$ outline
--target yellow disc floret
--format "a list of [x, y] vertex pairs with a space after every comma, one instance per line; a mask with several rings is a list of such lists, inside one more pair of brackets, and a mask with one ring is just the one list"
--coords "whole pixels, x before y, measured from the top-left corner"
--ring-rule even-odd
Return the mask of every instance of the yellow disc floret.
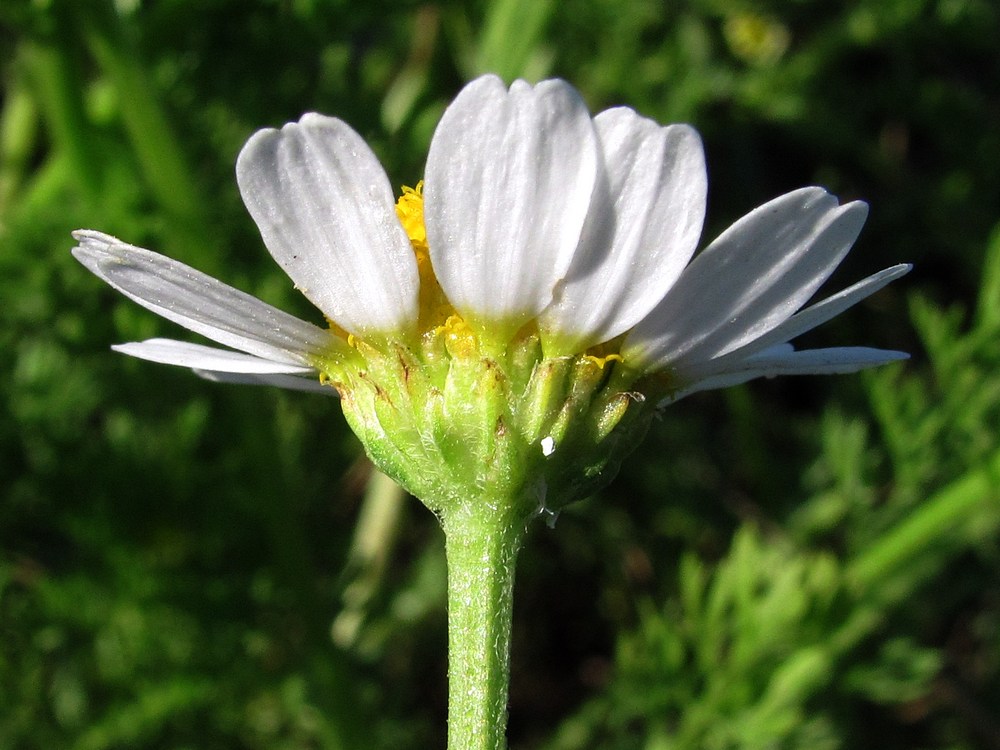
[[598, 356], [590, 354], [586, 354], [582, 355], [582, 359], [589, 361], [596, 365], [599, 369], [603, 370], [606, 364], [613, 361], [620, 362], [624, 362], [624, 358], [619, 354], [614, 353], [604, 356]]
[[403, 228], [410, 240], [416, 258], [420, 282], [419, 302], [420, 306], [419, 321], [420, 328], [425, 331], [432, 330], [441, 326], [450, 317], [455, 315], [454, 309], [447, 300], [434, 273], [429, 252], [424, 220], [422, 191], [424, 182], [420, 180], [415, 187], [404, 186], [396, 205], [396, 213]]
[[416, 253], [418, 265], [422, 268], [425, 264], [429, 265], [430, 261], [423, 215], [423, 199], [422, 195], [423, 181], [419, 181], [414, 189], [404, 185], [401, 195], [396, 204], [396, 213], [403, 228], [410, 240]]
[[435, 329], [434, 333], [444, 336], [445, 345], [451, 357], [461, 357], [470, 358], [476, 355], [478, 351], [474, 334], [472, 330], [464, 320], [456, 314], [448, 317], [443, 324]]

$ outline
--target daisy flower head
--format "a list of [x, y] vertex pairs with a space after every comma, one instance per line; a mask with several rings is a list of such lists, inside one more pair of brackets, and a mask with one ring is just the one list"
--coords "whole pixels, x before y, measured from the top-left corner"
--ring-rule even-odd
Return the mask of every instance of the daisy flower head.
[[526, 518], [540, 507], [553, 509], [606, 483], [659, 408], [694, 392], [774, 375], [847, 373], [905, 358], [904, 353], [859, 347], [795, 350], [789, 342], [908, 272], [909, 265], [895, 265], [817, 303], [803, 307], [851, 249], [867, 216], [866, 204], [840, 202], [818, 186], [796, 190], [754, 209], [696, 255], [705, 212], [707, 179], [700, 137], [689, 125], [660, 125], [622, 106], [591, 115], [576, 90], [561, 80], [506, 85], [493, 75], [469, 83], [446, 110], [432, 138], [423, 181], [397, 198], [382, 167], [363, 139], [342, 120], [317, 114], [253, 135], [237, 158], [240, 192], [272, 256], [327, 320], [326, 328], [304, 322], [178, 262], [91, 230], [77, 232], [76, 258], [129, 298], [227, 349], [158, 338], [114, 347], [128, 355], [191, 368], [212, 379], [314, 390], [340, 396], [347, 419], [378, 466], [440, 514], [452, 512], [474, 497], [514, 498], [511, 512]]

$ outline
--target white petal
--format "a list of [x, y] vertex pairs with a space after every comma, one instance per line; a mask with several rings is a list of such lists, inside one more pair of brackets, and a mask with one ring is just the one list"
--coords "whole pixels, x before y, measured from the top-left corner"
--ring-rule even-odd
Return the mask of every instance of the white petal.
[[242, 374], [195, 369], [195, 374], [209, 381], [229, 384], [267, 386], [276, 387], [289, 390], [301, 391], [336, 397], [338, 393], [333, 387], [321, 384], [317, 379], [278, 374]]
[[222, 372], [256, 374], [316, 374], [315, 368], [276, 362], [251, 355], [170, 339], [155, 338], [140, 342], [134, 342], [112, 346], [113, 350], [127, 355], [154, 362], [198, 369], [214, 370]]
[[759, 337], [789, 318], [815, 291], [843, 259], [857, 237], [867, 215], [867, 205], [858, 201], [839, 207], [835, 198], [819, 188], [803, 188], [778, 198], [758, 208], [735, 223], [694, 260], [660, 304], [632, 330], [623, 348], [626, 359], [645, 364], [647, 368], [685, 361], [703, 361], [735, 349]]
[[[862, 347], [842, 347], [796, 351], [786, 345], [779, 345], [739, 362], [730, 363], [729, 367], [694, 381], [658, 404], [664, 406], [697, 392], [724, 388], [744, 383], [757, 378], [791, 375], [816, 375], [847, 374], [897, 361], [908, 359], [909, 355], [903, 352]], [[679, 372], [678, 376], [683, 380], [684, 374]]]
[[539, 321], [548, 354], [575, 353], [624, 333], [650, 312], [675, 282], [695, 250], [704, 220], [707, 182], [703, 151], [697, 131], [685, 125], [662, 127], [625, 107], [601, 112], [594, 120], [601, 144], [613, 216], [609, 218], [603, 210], [590, 212], [581, 242], [565, 279], [559, 286], [553, 304], [544, 311]]
[[163, 317], [219, 343], [272, 361], [300, 365], [309, 365], [315, 352], [328, 352], [340, 343], [330, 332], [301, 320], [183, 264], [148, 250], [129, 245], [105, 234], [81, 229], [73, 234], [80, 244], [73, 251], [74, 256], [93, 273], [132, 300]]
[[740, 362], [733, 362], [725, 367], [719, 367], [712, 375], [732, 373], [752, 373], [751, 377], [790, 375], [846, 374], [895, 361], [909, 358], [908, 353], [864, 347], [838, 347], [796, 351], [791, 345], [784, 344], [769, 348]]
[[731, 360], [743, 359], [783, 342], [787, 342], [833, 318], [907, 273], [913, 268], [911, 264], [898, 264], [875, 274], [828, 298], [800, 311], [767, 333], [743, 346], [709, 361], [706, 366], [715, 371]]
[[820, 349], [810, 349], [766, 356], [762, 353], [747, 360], [747, 364], [759, 371], [767, 378], [782, 375], [808, 375], [847, 374], [897, 361], [908, 359], [910, 355], [904, 352], [863, 347], [835, 347]]
[[409, 329], [417, 321], [419, 277], [412, 247], [395, 214], [393, 192], [385, 172], [363, 139], [341, 120], [308, 113], [298, 122], [285, 125], [280, 131], [271, 129], [256, 132], [247, 142], [237, 159], [237, 177], [241, 194], [270, 252], [302, 292], [331, 319], [349, 332], [359, 335]]
[[533, 87], [517, 80], [508, 91], [496, 76], [483, 76], [465, 87], [445, 112], [430, 145], [425, 178], [425, 220], [431, 260], [438, 279], [449, 300], [479, 334], [501, 343], [549, 304], [556, 282], [564, 276], [580, 237], [598, 170], [597, 138], [588, 111], [576, 92], [563, 81], [545, 81]]

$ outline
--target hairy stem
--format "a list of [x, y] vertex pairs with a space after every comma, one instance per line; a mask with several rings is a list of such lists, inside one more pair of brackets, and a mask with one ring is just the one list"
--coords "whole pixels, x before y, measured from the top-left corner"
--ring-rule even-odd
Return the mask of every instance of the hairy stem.
[[448, 750], [503, 750], [506, 746], [507, 701], [509, 684], [509, 662], [515, 561], [524, 531], [524, 523], [490, 509], [493, 504], [484, 498], [482, 502], [447, 515], [443, 520], [448, 567], [449, 647], [449, 703]]

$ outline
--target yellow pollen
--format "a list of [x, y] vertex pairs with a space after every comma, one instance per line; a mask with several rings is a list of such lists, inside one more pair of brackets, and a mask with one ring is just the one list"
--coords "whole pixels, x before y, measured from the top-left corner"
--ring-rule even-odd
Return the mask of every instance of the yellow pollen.
[[433, 330], [439, 327], [451, 316], [455, 315], [455, 311], [446, 298], [434, 273], [429, 252], [424, 220], [423, 201], [423, 181], [419, 181], [415, 187], [404, 186], [396, 205], [397, 216], [411, 243], [417, 264], [420, 283], [419, 297], [420, 313], [420, 327], [424, 330]]
[[329, 318], [325, 318], [330, 331], [340, 338], [349, 341], [351, 336], [348, 332]]
[[434, 333], [439, 335], [443, 334], [445, 338], [445, 345], [452, 356], [465, 357], [473, 356], [477, 351], [475, 335], [466, 322], [456, 314], [448, 316], [443, 324], [434, 328]]
[[414, 189], [404, 185], [401, 195], [396, 204], [396, 212], [400, 222], [411, 242], [417, 255], [419, 264], [422, 254], [429, 262], [429, 257], [423, 213], [423, 181], [419, 181]]
[[619, 354], [613, 353], [602, 357], [593, 355], [583, 355], [583, 359], [587, 360], [593, 363], [603, 370], [606, 364], [611, 361], [624, 362], [624, 358]]

